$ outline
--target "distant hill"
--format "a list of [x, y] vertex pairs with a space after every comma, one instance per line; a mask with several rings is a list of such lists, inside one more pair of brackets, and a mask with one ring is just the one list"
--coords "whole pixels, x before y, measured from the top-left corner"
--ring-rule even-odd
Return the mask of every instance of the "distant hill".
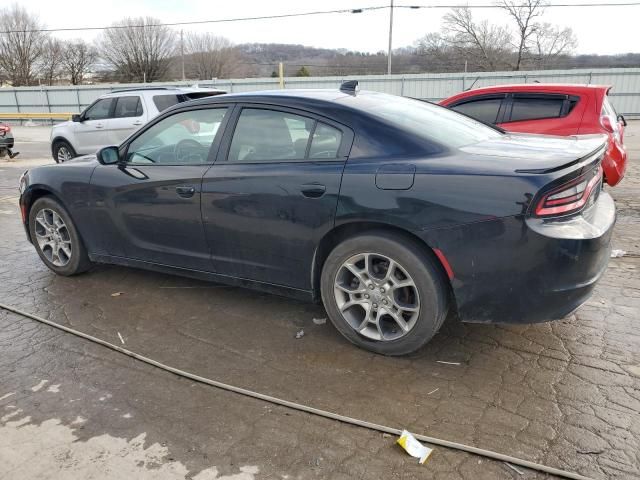
[[[343, 49], [334, 49], [318, 48], [295, 44], [249, 43], [236, 45], [230, 67], [224, 69], [225, 73], [219, 78], [238, 78], [267, 77], [277, 75], [278, 63], [283, 62], [286, 76], [294, 76], [303, 66], [311, 76], [331, 76], [385, 74], [387, 67], [386, 52], [370, 53], [356, 52]], [[393, 73], [403, 74], [453, 72], [464, 72], [466, 59], [467, 71], [484, 71], [483, 66], [475, 63], [473, 58], [465, 59], [454, 56], [443, 56], [433, 57], [422, 54], [415, 47], [405, 47], [394, 50], [393, 59]], [[582, 55], [563, 56], [546, 65], [546, 69], [605, 68], [640, 67], [640, 53], [628, 53], [617, 55]], [[179, 79], [181, 61], [177, 57], [169, 74], [171, 79]], [[521, 70], [535, 69], [527, 66]]]

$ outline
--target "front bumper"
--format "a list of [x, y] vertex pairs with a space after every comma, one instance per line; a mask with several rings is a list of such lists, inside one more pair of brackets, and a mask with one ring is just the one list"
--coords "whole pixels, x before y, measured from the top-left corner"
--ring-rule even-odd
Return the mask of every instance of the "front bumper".
[[467, 322], [490, 323], [534, 323], [563, 318], [577, 308], [589, 298], [598, 280], [606, 269], [610, 255], [610, 243], [616, 216], [614, 202], [606, 192], [601, 192], [595, 203], [579, 215], [567, 220], [547, 220], [517, 217], [498, 219], [462, 227], [457, 231], [443, 232], [437, 240], [451, 264], [454, 275], [452, 286], [460, 320]]

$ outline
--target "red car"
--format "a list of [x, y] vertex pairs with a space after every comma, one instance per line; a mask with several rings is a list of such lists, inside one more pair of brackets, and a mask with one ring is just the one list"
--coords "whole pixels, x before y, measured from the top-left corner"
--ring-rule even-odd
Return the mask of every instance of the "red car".
[[613, 187], [624, 177], [627, 160], [627, 154], [623, 142], [625, 122], [623, 115], [617, 115], [608, 98], [610, 86], [566, 84], [533, 84], [500, 85], [469, 90], [443, 100], [440, 104], [487, 123], [498, 125], [508, 131], [539, 134], [566, 136], [580, 134], [607, 134], [609, 138], [607, 151], [602, 164], [606, 182]]

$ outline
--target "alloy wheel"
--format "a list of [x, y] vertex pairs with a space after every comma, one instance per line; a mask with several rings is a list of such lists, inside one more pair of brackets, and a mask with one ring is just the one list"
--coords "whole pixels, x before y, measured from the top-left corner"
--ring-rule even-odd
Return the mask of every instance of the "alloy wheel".
[[68, 228], [60, 215], [52, 209], [47, 208], [43, 208], [36, 214], [35, 221], [35, 230], [36, 238], [39, 248], [48, 261], [55, 266], [60, 267], [66, 266], [70, 261], [72, 254], [72, 243]]
[[63, 163], [67, 161], [72, 159], [71, 153], [67, 147], [66, 146], [62, 146], [58, 148], [57, 157], [57, 159], [59, 163]]
[[382, 341], [396, 340], [408, 334], [415, 325], [420, 313], [420, 300], [417, 286], [405, 268], [392, 258], [376, 253], [360, 253], [349, 258], [339, 268], [334, 281], [334, 294], [337, 306], [346, 322], [359, 334], [371, 340]]

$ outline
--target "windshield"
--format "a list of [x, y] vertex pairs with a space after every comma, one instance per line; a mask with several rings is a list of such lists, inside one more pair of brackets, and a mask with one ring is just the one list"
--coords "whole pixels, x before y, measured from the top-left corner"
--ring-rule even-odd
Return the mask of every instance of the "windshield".
[[422, 101], [389, 95], [372, 95], [370, 113], [430, 141], [452, 148], [458, 148], [501, 136], [500, 131], [464, 115], [455, 112], [446, 108]]

